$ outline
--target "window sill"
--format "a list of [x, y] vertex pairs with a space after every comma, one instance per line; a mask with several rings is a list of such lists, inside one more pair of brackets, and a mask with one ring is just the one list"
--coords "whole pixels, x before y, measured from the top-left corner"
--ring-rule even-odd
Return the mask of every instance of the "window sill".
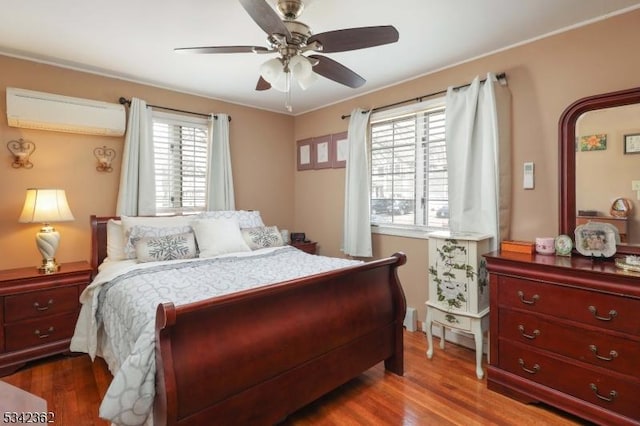
[[395, 236], [411, 238], [422, 239], [428, 239], [428, 234], [437, 230], [435, 229], [417, 228], [388, 225], [372, 225], [371, 230], [372, 234], [390, 235]]

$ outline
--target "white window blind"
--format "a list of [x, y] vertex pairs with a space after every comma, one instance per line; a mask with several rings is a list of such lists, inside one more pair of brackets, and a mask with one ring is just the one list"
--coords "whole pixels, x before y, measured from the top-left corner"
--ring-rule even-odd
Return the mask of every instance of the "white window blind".
[[406, 108], [394, 112], [389, 110], [381, 117], [373, 117], [371, 127], [371, 205], [372, 223], [381, 225], [388, 224], [410, 227], [431, 228], [446, 228], [448, 224], [448, 202], [447, 169], [445, 138], [445, 108], [439, 103], [436, 107], [431, 104], [420, 108], [412, 107], [414, 111], [408, 112]]
[[156, 208], [158, 213], [162, 214], [173, 213], [171, 214], [196, 212], [205, 210], [206, 204], [207, 133], [208, 133], [207, 119], [198, 119], [153, 111], [153, 130], [156, 189]]

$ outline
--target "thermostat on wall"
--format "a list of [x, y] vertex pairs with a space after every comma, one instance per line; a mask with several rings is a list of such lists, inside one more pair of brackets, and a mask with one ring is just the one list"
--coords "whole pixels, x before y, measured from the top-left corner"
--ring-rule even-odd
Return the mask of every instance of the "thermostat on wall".
[[532, 162], [525, 162], [524, 164], [523, 175], [523, 189], [534, 189], [534, 163]]

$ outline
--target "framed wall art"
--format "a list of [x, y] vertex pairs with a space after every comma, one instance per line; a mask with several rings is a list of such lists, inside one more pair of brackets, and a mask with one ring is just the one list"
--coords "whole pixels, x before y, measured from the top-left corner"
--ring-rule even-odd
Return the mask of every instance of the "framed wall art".
[[346, 167], [346, 163], [348, 156], [348, 147], [347, 132], [343, 132], [331, 135], [332, 141], [334, 148], [334, 155], [332, 161], [332, 168], [342, 168]]
[[607, 144], [607, 134], [594, 134], [593, 135], [581, 136], [579, 145], [580, 147], [580, 151], [593, 151], [606, 150]]
[[314, 137], [313, 139], [314, 151], [315, 155], [314, 162], [314, 169], [332, 168], [332, 157], [334, 156], [331, 135], [327, 135], [319, 137]]
[[624, 154], [636, 154], [640, 153], [640, 133], [635, 134], [630, 134], [624, 135]]
[[315, 157], [313, 139], [309, 138], [304, 140], [297, 141], [296, 145], [297, 153], [297, 170], [308, 170], [313, 169], [314, 165], [314, 155]]

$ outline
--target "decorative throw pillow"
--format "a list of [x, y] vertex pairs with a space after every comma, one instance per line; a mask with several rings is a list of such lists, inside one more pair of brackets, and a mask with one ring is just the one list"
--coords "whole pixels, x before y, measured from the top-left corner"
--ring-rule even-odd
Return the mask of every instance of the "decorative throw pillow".
[[200, 219], [192, 222], [193, 227], [200, 252], [200, 257], [209, 257], [229, 253], [250, 251], [251, 250], [244, 241], [240, 228], [236, 219]]
[[159, 227], [139, 225], [134, 226], [125, 231], [125, 240], [124, 253], [127, 259], [132, 259], [136, 258], [136, 252], [135, 245], [137, 241], [143, 238], [156, 237], [193, 232], [191, 225], [185, 224], [187, 225], [175, 226]]
[[244, 228], [261, 227], [265, 226], [263, 222], [259, 211], [235, 210], [220, 210], [218, 211], [209, 211], [203, 212], [198, 215], [199, 218], [223, 219], [237, 219], [240, 228]]
[[249, 247], [253, 250], [270, 247], [278, 247], [284, 245], [282, 237], [277, 227], [275, 226], [270, 226], [266, 227], [257, 227], [242, 229], [242, 236]]
[[135, 244], [136, 257], [139, 262], [146, 262], [163, 261], [181, 259], [188, 259], [196, 257], [196, 251], [194, 234], [191, 232], [188, 233], [174, 234], [156, 237], [144, 237], [138, 240]]

